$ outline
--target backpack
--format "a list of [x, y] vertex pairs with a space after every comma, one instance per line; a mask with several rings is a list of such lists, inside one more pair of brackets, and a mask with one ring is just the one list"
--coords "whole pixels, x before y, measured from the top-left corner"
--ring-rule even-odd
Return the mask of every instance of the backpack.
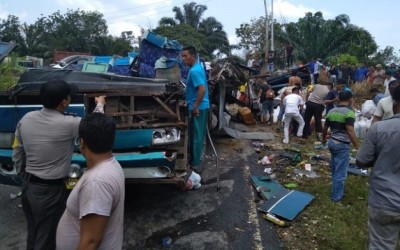
[[274, 90], [270, 89], [269, 88], [266, 92], [266, 97], [267, 99], [271, 99], [275, 98], [275, 94]]

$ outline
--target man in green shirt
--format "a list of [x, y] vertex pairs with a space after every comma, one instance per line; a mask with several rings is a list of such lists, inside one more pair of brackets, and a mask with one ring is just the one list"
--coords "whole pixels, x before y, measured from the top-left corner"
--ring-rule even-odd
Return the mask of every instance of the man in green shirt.
[[322, 143], [326, 144], [326, 138], [328, 127], [331, 131], [331, 135], [328, 143], [328, 147], [331, 153], [331, 162], [332, 182], [331, 201], [338, 202], [343, 198], [344, 192], [344, 186], [347, 175], [347, 170], [349, 165], [350, 151], [350, 143], [352, 143], [357, 150], [359, 146], [354, 130], [355, 114], [353, 110], [348, 107], [352, 101], [352, 93], [348, 91], [343, 91], [339, 93], [339, 104], [327, 114], [325, 125], [324, 124]]

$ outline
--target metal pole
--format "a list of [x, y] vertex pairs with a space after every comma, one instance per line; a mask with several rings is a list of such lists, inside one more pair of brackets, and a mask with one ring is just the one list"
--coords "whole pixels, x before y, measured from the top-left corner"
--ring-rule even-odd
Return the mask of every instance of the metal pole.
[[266, 0], [264, 0], [265, 14], [266, 23], [265, 38], [265, 65], [267, 65], [268, 61], [269, 44], [269, 40], [268, 36], [269, 30], [269, 25], [268, 18], [267, 5]]
[[274, 51], [275, 51], [274, 48], [274, 23], [273, 8], [273, 0], [271, 0], [271, 50]]

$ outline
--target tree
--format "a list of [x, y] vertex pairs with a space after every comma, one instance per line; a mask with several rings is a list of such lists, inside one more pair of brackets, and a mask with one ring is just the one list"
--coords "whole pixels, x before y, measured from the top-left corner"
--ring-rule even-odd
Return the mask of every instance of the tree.
[[20, 53], [24, 53], [26, 49], [23, 42], [24, 40], [21, 31], [20, 26], [20, 22], [18, 17], [12, 15], [8, 15], [7, 19], [1, 20], [0, 18], [0, 41], [7, 42], [14, 42], [20, 45], [16, 50], [16, 51]]
[[[175, 18], [167, 17], [160, 18], [159, 26], [156, 30], [168, 31], [167, 33], [178, 33], [178, 31], [182, 31], [182, 27], [191, 27], [190, 32], [192, 35], [198, 33], [205, 37], [205, 40], [200, 40], [202, 44], [199, 44], [199, 40], [191, 45], [198, 44], [196, 48], [205, 52], [203, 56], [210, 58], [212, 58], [215, 52], [221, 53], [229, 55], [230, 53], [230, 47], [226, 32], [223, 30], [223, 26], [215, 17], [202, 18], [208, 6], [196, 4], [195, 2], [189, 2], [191, 3], [184, 4], [182, 9], [176, 6], [172, 9], [175, 14]], [[187, 39], [180, 36], [179, 42], [183, 41], [187, 44]], [[169, 38], [177, 37], [173, 34], [170, 36], [166, 36]], [[196, 35], [194, 36], [198, 37], [200, 36]]]
[[132, 45], [134, 43], [135, 37], [132, 31], [123, 31], [119, 37], [114, 37], [113, 46], [113, 54], [117, 54], [123, 56], [128, 55], [126, 54], [134, 49]]
[[61, 49], [69, 51], [89, 52], [98, 47], [97, 43], [100, 38], [107, 36], [108, 32], [108, 28], [106, 22], [101, 13], [95, 11], [93, 12], [78, 10], [74, 11], [69, 9], [66, 14], [61, 14], [59, 11], [52, 14], [44, 20], [45, 26], [44, 32], [52, 34], [51, 38], [55, 49]]
[[176, 6], [172, 9], [175, 14], [175, 19], [170, 18], [166, 17], [162, 18], [159, 22], [160, 26], [165, 25], [175, 26], [179, 24], [187, 24], [191, 26], [195, 29], [198, 30], [200, 24], [204, 13], [207, 9], [208, 8], [204, 5], [199, 5], [194, 2], [189, 2], [191, 3], [184, 4], [182, 10], [181, 8]]
[[18, 51], [20, 55], [31, 55], [46, 58], [52, 57], [54, 50], [62, 50], [80, 52], [90, 52], [96, 55], [113, 54], [117, 54], [125, 56], [127, 52], [133, 49], [132, 45], [135, 39], [132, 31], [123, 31], [119, 37], [109, 35], [107, 24], [102, 14], [98, 12], [85, 11], [79, 10], [69, 10], [63, 14], [58, 11], [48, 16], [42, 16], [36, 20], [33, 24], [24, 23], [20, 25], [18, 17], [10, 16], [4, 20], [0, 20], [0, 40], [8, 42], [13, 41], [19, 44]]
[[397, 53], [394, 52], [394, 48], [390, 46], [387, 46], [385, 49], [377, 51], [371, 58], [371, 65], [375, 65], [379, 63], [382, 64], [386, 65], [392, 63], [396, 63], [397, 65], [400, 61], [400, 59], [397, 54]]
[[246, 50], [250, 50], [257, 51], [259, 52], [264, 50], [265, 44], [265, 18], [261, 17], [260, 18], [251, 20], [250, 23], [245, 23], [241, 24], [239, 28], [236, 28], [236, 35], [241, 39], [238, 45], [241, 48], [245, 48]]
[[181, 24], [174, 26], [159, 26], [153, 31], [158, 34], [170, 38], [168, 39], [176, 40], [184, 46], [194, 46], [200, 54], [208, 60], [210, 58], [204, 45], [208, 39], [202, 34], [198, 32], [191, 26], [187, 24]]
[[219, 50], [219, 52], [229, 55], [230, 54], [230, 50], [229, 41], [228, 41], [226, 32], [223, 29], [223, 25], [213, 17], [208, 17], [201, 22], [199, 28], [199, 32], [205, 36], [207, 41], [206, 42], [204, 46], [208, 54], [208, 55], [212, 55], [215, 50]]
[[[274, 21], [275, 39], [276, 48], [291, 42], [294, 47], [297, 58], [303, 61], [307, 61], [312, 58], [320, 58], [324, 59], [333, 56], [337, 56], [341, 54], [350, 54], [356, 56], [359, 61], [365, 61], [377, 50], [377, 45], [369, 32], [350, 23], [350, 18], [346, 15], [339, 15], [333, 19], [324, 20], [322, 12], [308, 13], [297, 21], [285, 24], [279, 24]], [[250, 23], [245, 23], [236, 29], [236, 34], [241, 38], [240, 47], [248, 49], [253, 49], [258, 52], [264, 51], [265, 31], [265, 17], [251, 20]]]

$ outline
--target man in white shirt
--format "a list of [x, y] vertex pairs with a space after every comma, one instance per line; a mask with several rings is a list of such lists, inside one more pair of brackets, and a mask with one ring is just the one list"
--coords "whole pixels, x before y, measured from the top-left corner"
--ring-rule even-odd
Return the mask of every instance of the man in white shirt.
[[385, 74], [384, 87], [385, 85], [385, 96], [390, 96], [389, 87], [389, 83], [394, 80], [395, 80], [397, 79], [391, 76], [391, 72], [390, 71], [386, 71]]
[[82, 176], [74, 188], [69, 196], [65, 210], [58, 225], [56, 237], [56, 249], [61, 250], [68, 250], [72, 249], [85, 250], [93, 249], [104, 250], [122, 250], [123, 238], [124, 204], [125, 192], [125, 180], [124, 173], [120, 165], [113, 156], [112, 151], [114, 143], [116, 126], [113, 118], [100, 113], [92, 113], [84, 117], [81, 121], [79, 127], [79, 147], [82, 154], [85, 157], [87, 170]]
[[284, 133], [284, 138], [283, 143], [287, 144], [288, 142], [289, 144], [289, 128], [292, 121], [293, 120], [297, 121], [299, 125], [297, 132], [297, 137], [302, 137], [302, 135], [305, 123], [301, 115], [300, 114], [299, 107], [302, 111], [304, 103], [304, 102], [302, 98], [299, 94], [299, 88], [295, 86], [292, 90], [292, 94], [287, 95], [283, 100], [284, 106], [285, 104]]
[[315, 61], [314, 66], [314, 70], [313, 74], [314, 78], [314, 83], [318, 83], [317, 78], [318, 80], [320, 69], [323, 65], [320, 61], [321, 59], [319, 58]]
[[250, 56], [248, 62], [247, 63], [247, 67], [252, 68], [253, 66], [254, 59]]
[[394, 89], [398, 86], [399, 86], [399, 82], [396, 80], [392, 80], [394, 81], [389, 82], [388, 86], [390, 95], [381, 99], [378, 104], [373, 117], [372, 123], [390, 118], [393, 116], [393, 99], [392, 97], [394, 93]]

